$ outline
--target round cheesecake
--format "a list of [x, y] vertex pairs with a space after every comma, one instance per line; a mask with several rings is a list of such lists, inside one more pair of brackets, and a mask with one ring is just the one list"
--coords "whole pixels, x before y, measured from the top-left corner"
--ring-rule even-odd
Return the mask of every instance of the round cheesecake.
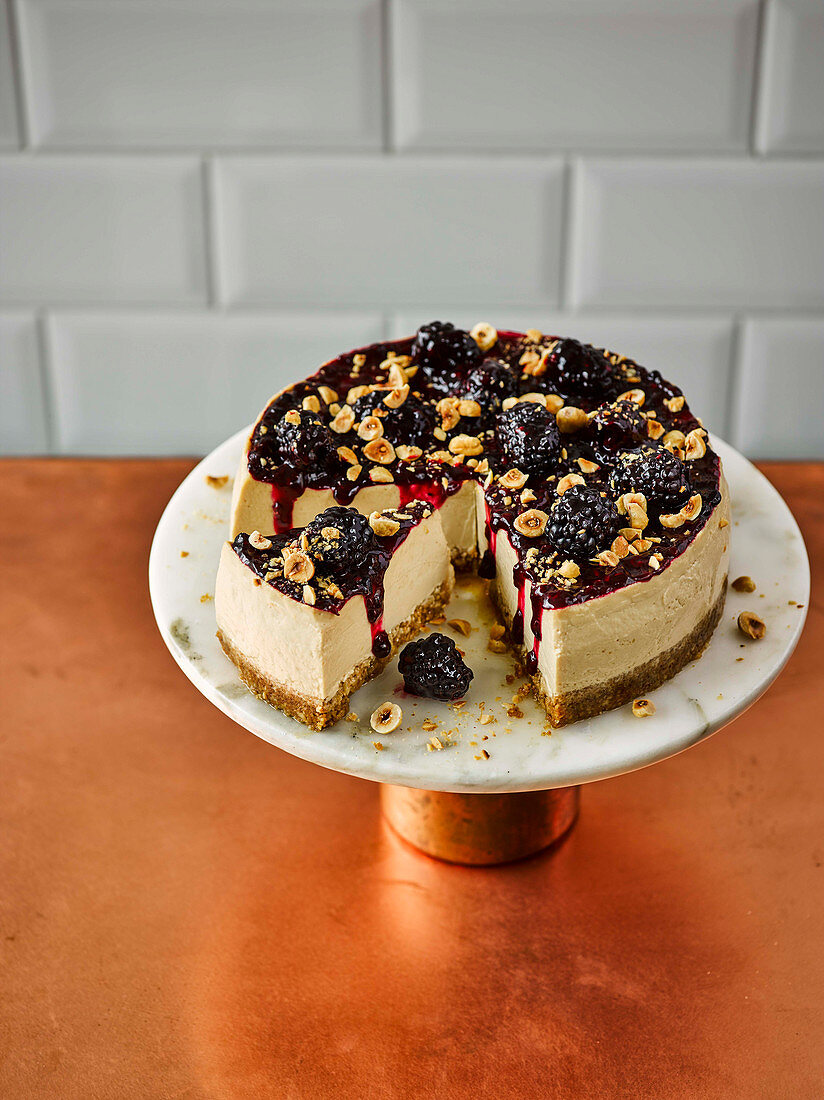
[[[653, 689], [700, 655], [722, 614], [728, 557], [729, 501], [720, 461], [679, 388], [624, 356], [558, 336], [500, 331], [483, 322], [468, 332], [435, 321], [408, 339], [376, 344], [341, 355], [271, 399], [252, 430], [234, 486], [231, 535], [280, 536], [301, 531], [332, 507], [354, 508], [366, 517], [381, 511], [404, 516], [416, 501], [427, 504], [427, 530], [436, 527], [456, 569], [475, 569], [486, 579], [506, 626], [508, 642], [530, 677], [553, 726], [601, 713]], [[444, 582], [442, 562], [429, 578], [425, 554], [395, 574], [403, 586], [413, 570], [420, 600]], [[232, 591], [219, 577], [218, 623], [226, 650], [238, 665], [244, 655], [220, 620], [232, 618]]]

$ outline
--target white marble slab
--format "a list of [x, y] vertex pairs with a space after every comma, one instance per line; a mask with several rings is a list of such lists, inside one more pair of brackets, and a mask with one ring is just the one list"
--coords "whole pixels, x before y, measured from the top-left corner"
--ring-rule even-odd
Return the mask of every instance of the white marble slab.
[[[448, 615], [472, 621], [472, 636], [458, 641], [476, 675], [463, 709], [456, 712], [450, 705], [397, 693], [402, 684], [394, 659], [378, 678], [352, 697], [352, 708], [360, 717], [359, 723], [341, 722], [325, 732], [312, 732], [249, 694], [216, 641], [213, 595], [219, 551], [227, 531], [231, 482], [216, 490], [205, 477], [231, 475], [235, 471], [248, 428], [222, 444], [192, 471], [172, 498], [158, 525], [149, 562], [151, 596], [160, 632], [175, 660], [197, 688], [235, 722], [279, 748], [325, 767], [373, 780], [427, 789], [466, 792], [496, 792], [552, 788], [609, 777], [660, 761], [702, 740], [731, 721], [762, 694], [782, 669], [802, 633], [809, 597], [809, 566], [802, 538], [793, 517], [776, 491], [751, 464], [725, 443], [715, 441], [731, 487], [733, 511], [730, 577], [748, 573], [757, 582], [757, 592], [746, 596], [730, 591], [723, 618], [704, 656], [652, 694], [657, 710], [653, 718], [635, 719], [629, 706], [548, 733], [544, 713], [529, 698], [522, 703], [523, 718], [507, 716], [516, 685], [505, 682], [512, 669], [512, 657], [486, 651], [490, 616], [480, 582], [472, 580], [457, 592]], [[386, 698], [399, 702], [405, 717], [399, 731], [379, 737], [369, 728], [370, 713]], [[767, 636], [758, 643], [747, 640], [736, 629], [737, 614], [745, 608], [756, 612], [767, 623]], [[426, 749], [431, 733], [420, 728], [427, 717], [439, 722], [437, 733], [447, 747], [437, 752]], [[479, 725], [480, 700], [497, 721]]]

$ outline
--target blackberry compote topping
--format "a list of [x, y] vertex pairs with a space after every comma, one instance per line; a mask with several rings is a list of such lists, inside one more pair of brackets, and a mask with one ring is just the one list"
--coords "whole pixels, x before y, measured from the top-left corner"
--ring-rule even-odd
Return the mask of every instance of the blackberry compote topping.
[[618, 454], [610, 478], [610, 486], [616, 493], [637, 492], [644, 494], [648, 502], [662, 509], [677, 511], [688, 501], [692, 489], [686, 466], [674, 455], [661, 447], [643, 447]]
[[373, 414], [377, 408], [380, 412], [385, 437], [394, 444], [403, 444], [425, 446], [432, 442], [432, 433], [438, 422], [438, 416], [433, 405], [423, 402], [410, 393], [400, 406], [388, 408], [383, 402], [389, 390], [374, 390], [358, 398], [353, 407], [357, 422]]
[[612, 500], [602, 496], [595, 488], [579, 485], [575, 485], [564, 492], [552, 509], [546, 532], [554, 548], [563, 554], [579, 563], [589, 559], [610, 546], [617, 534], [620, 526], [620, 518]]
[[306, 552], [315, 560], [323, 563], [333, 571], [343, 566], [349, 571], [357, 569], [364, 561], [368, 553], [375, 546], [375, 538], [367, 518], [354, 509], [334, 506], [318, 514], [305, 528]]
[[454, 391], [458, 383], [470, 369], [481, 361], [482, 353], [477, 343], [469, 333], [447, 322], [434, 321], [420, 327], [417, 332], [412, 347], [413, 361], [417, 363], [432, 386], [444, 392]]
[[399, 670], [404, 679], [405, 690], [411, 694], [442, 700], [455, 700], [465, 695], [474, 676], [472, 670], [465, 664], [453, 640], [437, 632], [408, 644], [399, 656]]
[[499, 443], [508, 462], [530, 476], [545, 477], [557, 463], [561, 449], [560, 437], [555, 418], [544, 406], [536, 403], [523, 401], [497, 416], [496, 431]]
[[468, 373], [460, 388], [460, 397], [477, 401], [484, 410], [484, 415], [490, 418], [500, 411], [502, 403], [506, 398], [518, 395], [518, 377], [514, 370], [505, 362], [499, 359], [490, 358], [485, 360]]
[[546, 358], [546, 371], [541, 380], [548, 391], [555, 392], [573, 404], [593, 407], [600, 403], [607, 394], [612, 383], [612, 371], [608, 360], [599, 350], [573, 339], [558, 339]]
[[599, 407], [590, 419], [590, 432], [594, 447], [600, 452], [606, 454], [619, 450], [636, 446], [648, 438], [647, 421], [637, 404], [629, 400], [623, 399]]
[[297, 469], [303, 469], [325, 465], [335, 456], [335, 447], [330, 432], [315, 412], [302, 410], [291, 410], [274, 425], [273, 433], [281, 465], [289, 465]]

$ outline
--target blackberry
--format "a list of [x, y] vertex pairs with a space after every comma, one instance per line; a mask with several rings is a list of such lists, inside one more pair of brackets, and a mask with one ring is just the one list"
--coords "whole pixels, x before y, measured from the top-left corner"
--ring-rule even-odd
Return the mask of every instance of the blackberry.
[[399, 656], [399, 670], [403, 676], [405, 690], [411, 694], [443, 700], [455, 700], [465, 695], [474, 676], [472, 670], [465, 664], [453, 640], [437, 632], [408, 644]]
[[421, 367], [422, 372], [433, 387], [445, 393], [456, 388], [458, 383], [470, 369], [481, 361], [482, 352], [470, 334], [447, 322], [434, 321], [420, 327], [417, 332], [412, 347], [413, 360]]
[[609, 454], [623, 448], [634, 447], [648, 438], [647, 422], [638, 405], [628, 400], [617, 400], [611, 403], [600, 406], [595, 412], [590, 421], [590, 435], [595, 449], [599, 452]]
[[298, 469], [315, 468], [328, 463], [336, 454], [336, 448], [329, 431], [317, 414], [311, 411], [295, 410], [299, 418], [299, 423], [292, 423], [284, 417], [274, 425], [272, 431], [276, 443], [281, 464], [290, 465]]
[[580, 562], [593, 557], [600, 551], [609, 547], [617, 535], [620, 525], [620, 519], [613, 501], [600, 495], [598, 491], [588, 486], [574, 485], [563, 493], [551, 510], [546, 532], [553, 547], [566, 556]]
[[[307, 553], [314, 559], [333, 569], [345, 566], [347, 571], [353, 571], [362, 565], [368, 553], [375, 546], [375, 537], [367, 519], [355, 509], [337, 506], [333, 506], [318, 514], [306, 527]], [[340, 532], [337, 538], [329, 533], [333, 530]]]
[[507, 460], [524, 473], [538, 477], [545, 477], [555, 465], [560, 455], [561, 445], [555, 417], [542, 405], [531, 402], [520, 402], [498, 416], [496, 422], [496, 431], [499, 443]]
[[439, 421], [435, 407], [420, 400], [410, 393], [400, 406], [390, 409], [382, 403], [388, 391], [378, 390], [362, 395], [352, 406], [357, 421], [373, 414], [375, 409], [380, 408], [385, 437], [394, 444], [404, 443], [423, 447], [431, 442], [433, 431]]
[[647, 446], [617, 454], [610, 477], [610, 485], [614, 492], [621, 494], [627, 492], [640, 492], [646, 497], [648, 502], [663, 510], [678, 511], [688, 500], [692, 489], [686, 467], [679, 459], [664, 448]]
[[460, 387], [460, 397], [477, 401], [482, 407], [482, 415], [485, 421], [499, 412], [503, 401], [507, 398], [518, 395], [518, 377], [510, 366], [502, 360], [490, 358], [485, 360], [470, 370]]
[[612, 383], [612, 370], [606, 357], [597, 349], [573, 339], [559, 339], [546, 359], [547, 369], [541, 381], [549, 392], [555, 392], [571, 403], [593, 407], [601, 402], [609, 390]]

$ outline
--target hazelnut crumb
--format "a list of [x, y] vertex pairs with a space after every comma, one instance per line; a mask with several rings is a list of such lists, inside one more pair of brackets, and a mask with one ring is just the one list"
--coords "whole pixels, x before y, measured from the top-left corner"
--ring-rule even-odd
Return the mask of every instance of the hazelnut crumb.
[[468, 637], [471, 633], [472, 629], [471, 625], [467, 620], [455, 618], [448, 620], [448, 625], [452, 627], [465, 637]]
[[731, 582], [731, 586], [736, 592], [743, 593], [751, 593], [756, 590], [756, 586], [752, 578], [747, 575], [742, 575]]
[[205, 477], [206, 484], [215, 489], [221, 489], [228, 483], [229, 479], [228, 475], [217, 476], [207, 475]]
[[650, 699], [643, 698], [638, 698], [632, 704], [632, 712], [635, 717], [641, 718], [651, 716], [655, 714], [656, 710], [655, 706]]
[[397, 704], [387, 700], [375, 710], [370, 717], [371, 728], [377, 733], [390, 733], [397, 729], [401, 722], [403, 717], [402, 709]]
[[760, 640], [766, 635], [766, 625], [760, 618], [753, 613], [748, 611], [743, 611], [738, 617], [737, 623], [739, 631], [753, 640]]

